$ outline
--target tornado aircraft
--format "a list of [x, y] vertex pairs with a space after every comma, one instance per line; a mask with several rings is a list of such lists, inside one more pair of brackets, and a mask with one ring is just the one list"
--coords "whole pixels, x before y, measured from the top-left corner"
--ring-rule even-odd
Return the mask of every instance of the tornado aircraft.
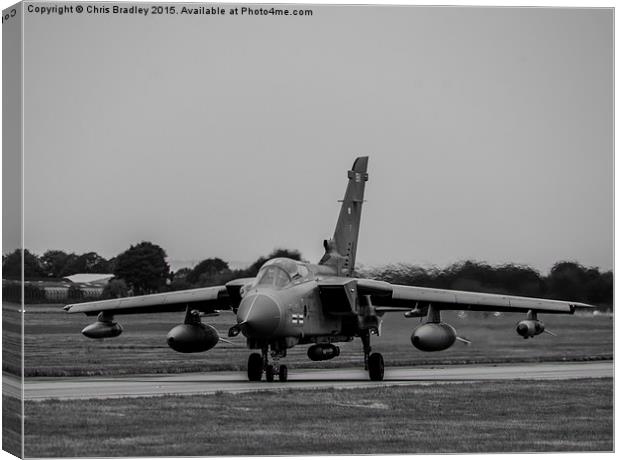
[[97, 321], [85, 327], [81, 332], [88, 338], [106, 338], [119, 336], [123, 330], [114, 317], [129, 314], [185, 311], [183, 323], [172, 328], [167, 336], [167, 344], [178, 353], [206, 352], [222, 340], [216, 328], [201, 321], [220, 310], [231, 309], [236, 315], [236, 322], [229, 328], [228, 337], [243, 334], [251, 351], [246, 372], [250, 381], [273, 380], [287, 381], [287, 366], [280, 363], [291, 347], [308, 345], [307, 354], [310, 360], [321, 361], [337, 358], [340, 353], [338, 343], [360, 339], [363, 345], [364, 365], [371, 380], [384, 380], [384, 360], [380, 353], [372, 352], [371, 337], [380, 334], [383, 314], [399, 312], [408, 318], [420, 317], [424, 320], [412, 331], [411, 344], [421, 351], [430, 352], [448, 349], [457, 341], [469, 342], [457, 334], [455, 327], [441, 321], [442, 310], [462, 310], [523, 313], [525, 318], [517, 324], [516, 332], [525, 339], [547, 332], [538, 314], [572, 314], [579, 306], [589, 309], [590, 305], [574, 302], [398, 285], [376, 280], [356, 278], [354, 273], [358, 239], [367, 173], [368, 157], [358, 157], [347, 174], [348, 182], [333, 237], [323, 242], [325, 252], [317, 265], [284, 258], [274, 258], [264, 264], [255, 278], [238, 279], [219, 286], [83, 303], [64, 306], [66, 312], [97, 316]]

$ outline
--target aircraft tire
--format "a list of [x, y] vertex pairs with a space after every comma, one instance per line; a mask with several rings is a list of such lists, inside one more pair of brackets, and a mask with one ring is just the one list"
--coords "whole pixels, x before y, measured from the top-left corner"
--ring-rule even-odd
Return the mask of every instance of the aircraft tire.
[[384, 378], [384, 361], [382, 355], [379, 353], [373, 353], [369, 356], [368, 363], [368, 368], [370, 380], [375, 381], [382, 381]]
[[261, 355], [257, 353], [253, 353], [249, 356], [248, 363], [248, 377], [249, 381], [260, 381], [262, 377], [263, 369], [263, 360]]
[[267, 382], [273, 382], [274, 380], [274, 374], [275, 374], [273, 365], [269, 364], [271, 365], [267, 365], [265, 369], [265, 377]]
[[278, 375], [279, 373], [279, 380], [282, 382], [286, 382], [288, 379], [288, 370], [286, 365], [280, 365]]

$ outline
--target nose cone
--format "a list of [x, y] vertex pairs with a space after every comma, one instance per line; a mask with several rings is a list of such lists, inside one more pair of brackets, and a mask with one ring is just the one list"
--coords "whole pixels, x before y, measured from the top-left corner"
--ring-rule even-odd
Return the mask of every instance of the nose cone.
[[244, 297], [239, 307], [237, 314], [237, 319], [244, 334], [249, 337], [267, 337], [272, 335], [278, 328], [280, 321], [281, 313], [280, 308], [275, 299], [270, 296], [259, 294]]

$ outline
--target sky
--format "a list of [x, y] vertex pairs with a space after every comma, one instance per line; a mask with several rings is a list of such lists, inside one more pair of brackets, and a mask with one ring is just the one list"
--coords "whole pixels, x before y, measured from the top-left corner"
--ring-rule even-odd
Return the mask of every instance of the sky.
[[277, 247], [297, 248], [312, 263], [322, 257], [322, 240], [332, 235], [348, 171], [357, 155], [371, 157], [357, 258], [358, 264], [375, 266], [399, 262], [442, 266], [469, 258], [494, 264], [514, 262], [546, 271], [558, 260], [572, 260], [609, 270], [613, 263], [613, 79], [612, 11], [608, 9], [314, 6], [312, 17], [48, 15], [26, 14], [24, 58], [24, 199], [25, 247], [39, 254], [48, 249], [97, 253], [110, 258], [144, 239], [161, 245], [172, 261], [195, 261], [214, 256], [239, 264], [249, 263]]

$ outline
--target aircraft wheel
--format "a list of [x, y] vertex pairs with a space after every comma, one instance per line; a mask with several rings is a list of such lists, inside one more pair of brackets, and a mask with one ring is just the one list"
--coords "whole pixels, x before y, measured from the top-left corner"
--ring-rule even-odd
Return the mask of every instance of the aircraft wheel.
[[373, 353], [369, 356], [368, 363], [368, 368], [370, 380], [375, 381], [382, 381], [384, 377], [384, 361], [382, 355], [379, 353]]
[[265, 369], [265, 377], [267, 382], [273, 382], [274, 380], [274, 369], [273, 365], [267, 365]]
[[283, 382], [287, 381], [288, 377], [288, 370], [286, 365], [280, 365], [279, 370], [279, 379], [282, 383]]
[[248, 365], [248, 379], [251, 381], [260, 381], [262, 377], [263, 369], [263, 360], [261, 355], [257, 353], [253, 353], [249, 356]]

